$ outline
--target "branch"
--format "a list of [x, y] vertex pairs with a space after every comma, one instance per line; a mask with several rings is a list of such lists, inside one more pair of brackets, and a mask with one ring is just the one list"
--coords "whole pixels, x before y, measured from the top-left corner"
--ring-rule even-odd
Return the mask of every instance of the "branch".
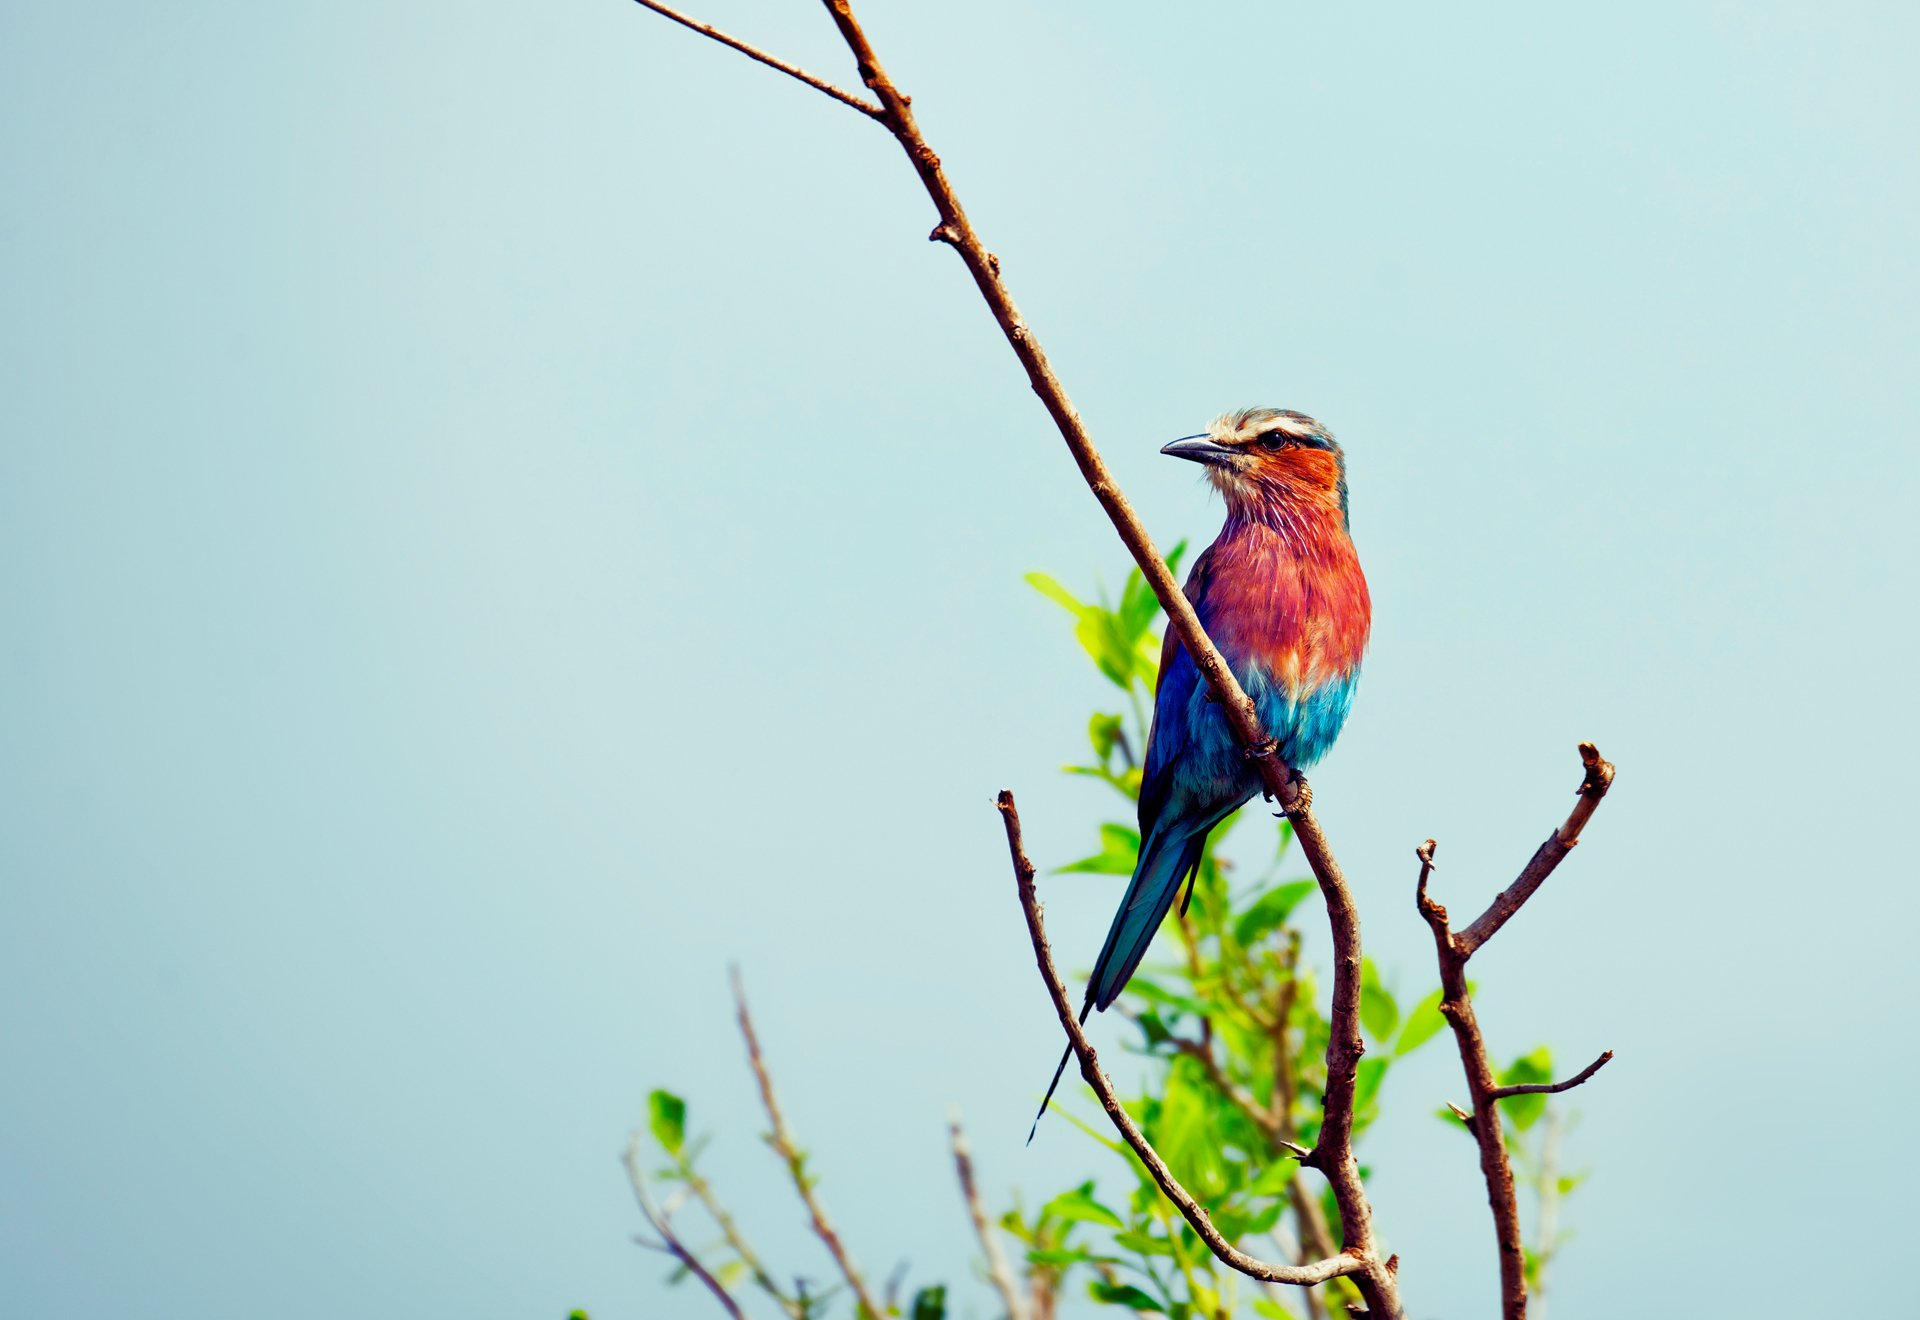
[[946, 176], [940, 159], [923, 137], [911, 110], [911, 100], [892, 82], [851, 10], [850, 0], [823, 0], [855, 59], [863, 81], [881, 103], [883, 121], [903, 148], [940, 217], [929, 240], [949, 244], [961, 258], [1093, 493], [1119, 534], [1166, 613], [1171, 627], [1192, 657], [1240, 744], [1250, 750], [1267, 792], [1291, 812], [1296, 802], [1304, 809], [1308, 795], [1276, 753], [1252, 703], [1205, 632], [1197, 616], [1097, 449], [1046, 355], [1001, 278], [999, 260], [982, 242]]
[[754, 60], [786, 74], [873, 119], [884, 120], [883, 112], [880, 108], [817, 77], [794, 65], [654, 0], [634, 0], [639, 5], [745, 55]]
[[738, 1022], [771, 1127], [770, 1144], [786, 1166], [810, 1218], [813, 1231], [821, 1239], [867, 1317], [876, 1320], [886, 1314], [875, 1301], [814, 1194], [812, 1181], [805, 1172], [804, 1157], [794, 1142], [775, 1097], [770, 1078], [750, 1016], [738, 967], [732, 969], [732, 983], [737, 1006]]
[[1225, 1240], [1206, 1212], [1181, 1185], [1119, 1101], [1079, 1023], [1054, 964], [1046, 937], [1034, 882], [1035, 869], [1025, 853], [1017, 809], [1011, 792], [1003, 790], [998, 797], [1022, 906], [1039, 970], [1087, 1082], [1094, 1090], [1111, 1122], [1141, 1161], [1161, 1191], [1218, 1259], [1245, 1276], [1270, 1282], [1310, 1286], [1339, 1276], [1363, 1274], [1377, 1263], [1351, 1252], [1303, 1266], [1274, 1265], [1243, 1253]]
[[1572, 1089], [1587, 1081], [1615, 1056], [1613, 1050], [1606, 1050], [1594, 1062], [1573, 1077], [1561, 1082], [1546, 1084], [1520, 1084], [1497, 1087], [1491, 1094], [1491, 1099], [1498, 1100], [1520, 1095], [1547, 1094], [1558, 1094]]
[[989, 1275], [1006, 1308], [1008, 1320], [1026, 1320], [1026, 1311], [1011, 1269], [987, 1216], [977, 1189], [970, 1153], [957, 1115], [950, 1122], [951, 1143], [957, 1176], [971, 1220], [988, 1265]]
[[1401, 1313], [1393, 1271], [1377, 1256], [1370, 1211], [1351, 1146], [1356, 1067], [1364, 1050], [1359, 1021], [1360, 946], [1358, 912], [1315, 816], [1306, 782], [1283, 763], [1252, 702], [1206, 633], [1194, 609], [1103, 460], [1041, 346], [1002, 281], [999, 261], [979, 237], [945, 174], [940, 158], [921, 135], [908, 98], [890, 79], [846, 0], [823, 0], [854, 58], [863, 82], [879, 101], [881, 119], [904, 151], [939, 215], [929, 239], [951, 246], [964, 263], [1090, 489], [1134, 559], [1241, 746], [1248, 751], [1268, 797], [1280, 804], [1289, 818], [1326, 901], [1336, 954], [1322, 1133], [1312, 1161], [1328, 1178], [1340, 1207], [1345, 1248], [1366, 1263], [1360, 1286], [1378, 1320], [1397, 1320]]
[[1455, 1109], [1476, 1141], [1495, 1227], [1500, 1269], [1503, 1320], [1525, 1320], [1527, 1301], [1523, 1247], [1510, 1158], [1497, 1102], [1513, 1095], [1559, 1093], [1587, 1081], [1614, 1056], [1609, 1050], [1576, 1076], [1562, 1083], [1497, 1086], [1484, 1037], [1473, 1009], [1466, 974], [1468, 959], [1525, 903], [1572, 848], [1613, 780], [1614, 766], [1602, 759], [1593, 744], [1581, 743], [1583, 779], [1574, 811], [1537, 851], [1519, 876], [1472, 926], [1456, 935], [1450, 928], [1447, 910], [1429, 896], [1428, 885], [1434, 865], [1435, 842], [1431, 839], [1415, 852], [1421, 863], [1416, 889], [1416, 906], [1433, 933], [1441, 977], [1442, 999], [1440, 1010], [1453, 1030], [1470, 1094], [1470, 1113]]
[[1464, 957], [1470, 957], [1513, 916], [1579, 842], [1580, 835], [1614, 780], [1615, 766], [1601, 758], [1597, 748], [1591, 743], [1579, 744], [1584, 773], [1576, 804], [1566, 821], [1553, 832], [1524, 867], [1518, 878], [1490, 904], [1485, 913], [1454, 938]]
[[684, 1245], [672, 1230], [669, 1215], [653, 1202], [640, 1163], [640, 1135], [636, 1132], [631, 1137], [623, 1156], [630, 1183], [643, 1216], [661, 1239], [660, 1248], [673, 1257], [708, 1289], [733, 1320], [745, 1320], [744, 1313], [730, 1293], [689, 1248]]
[[682, 1150], [676, 1158], [678, 1175], [719, 1227], [725, 1240], [759, 1287], [771, 1297], [792, 1320], [805, 1320], [804, 1310], [799, 1302], [789, 1297], [766, 1269], [763, 1263], [744, 1237], [732, 1216], [720, 1202], [711, 1185], [698, 1171]]

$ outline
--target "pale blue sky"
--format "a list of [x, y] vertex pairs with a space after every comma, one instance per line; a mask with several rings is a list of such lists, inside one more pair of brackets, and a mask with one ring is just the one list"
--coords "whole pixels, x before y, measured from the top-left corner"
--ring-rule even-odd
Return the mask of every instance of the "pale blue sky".
[[[725, 964], [742, 962], [795, 1125], [816, 1153], [823, 1194], [867, 1268], [958, 1281], [970, 1251], [943, 1149], [946, 1107], [963, 1108], [989, 1188], [1047, 1192], [1101, 1163], [1064, 1125], [1020, 1146], [1056, 1043], [1013, 906], [992, 790], [1015, 787], [1043, 865], [1085, 850], [1103, 790], [1058, 776], [1103, 689], [1023, 571], [1117, 581], [1123, 558], [886, 136], [823, 98], [623, 3], [188, 4], [3, 6], [0, 28], [0, 1058], [0, 1313], [96, 1317], [707, 1315], [643, 1253], [614, 1157], [652, 1084], [681, 1089], [751, 1230], [786, 1268], [826, 1273], [767, 1157], [726, 1005]], [[1780, 1318], [1871, 1309], [1850, 1279], [1809, 1277], [1822, 1248], [1879, 1249], [1912, 1200], [1916, 893], [1906, 832], [1914, 723], [1917, 21], [1910, 5], [1371, 6], [867, 3], [868, 23], [1122, 481], [1161, 541], [1212, 535], [1219, 514], [1191, 469], [1155, 451], [1227, 407], [1266, 402], [1313, 411], [1345, 442], [1378, 627], [1352, 725], [1314, 781], [1382, 967], [1412, 996], [1432, 984], [1431, 945], [1411, 906], [1414, 844], [1440, 837], [1442, 898], [1469, 909], [1509, 877], [1568, 803], [1580, 737], [1621, 765], [1619, 787], [1576, 857], [1475, 966], [1495, 1046], [1620, 1057], [1578, 1100], [1576, 1238], [1558, 1269], [1554, 1315], [1715, 1315]], [[1443, 1049], [1394, 1074], [1367, 1158], [1414, 1317], [1486, 1315], [1494, 1292], [1490, 1236], [1470, 1147], [1430, 1117], [1462, 1084]], [[808, 3], [710, 0], [701, 13], [845, 80], [831, 24]], [[1084, 967], [1115, 897], [1106, 879], [1047, 881], [1056, 945]]]

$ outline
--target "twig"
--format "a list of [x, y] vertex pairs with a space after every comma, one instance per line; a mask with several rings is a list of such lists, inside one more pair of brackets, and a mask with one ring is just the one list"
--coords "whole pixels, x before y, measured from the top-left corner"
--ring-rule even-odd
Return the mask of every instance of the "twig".
[[1304, 1266], [1274, 1265], [1243, 1253], [1225, 1240], [1206, 1212], [1183, 1187], [1119, 1101], [1079, 1023], [1054, 964], [1045, 933], [1034, 881], [1035, 869], [1025, 853], [1017, 809], [1011, 792], [1002, 790], [997, 803], [1003, 817], [1021, 903], [1039, 971], [1083, 1073], [1116, 1129], [1136, 1154], [1162, 1192], [1217, 1258], [1244, 1275], [1265, 1281], [1301, 1285], [1317, 1284], [1339, 1276], [1362, 1274], [1376, 1263], [1354, 1253], [1346, 1253]]
[[958, 1116], [950, 1120], [951, 1143], [957, 1176], [968, 1211], [988, 1266], [989, 1275], [1006, 1308], [1008, 1320], [1026, 1320], [1026, 1311], [1009, 1264], [987, 1215], [978, 1192], [970, 1154]]
[[1574, 1076], [1561, 1082], [1544, 1084], [1519, 1084], [1496, 1087], [1490, 1094], [1490, 1098], [1498, 1100], [1520, 1095], [1557, 1094], [1573, 1089], [1588, 1080], [1615, 1056], [1612, 1050], [1606, 1050], [1594, 1062]]
[[793, 1140], [778, 1104], [750, 1015], [738, 967], [731, 972], [739, 1025], [771, 1128], [769, 1139], [773, 1149], [785, 1164], [809, 1216], [814, 1233], [821, 1239], [866, 1316], [877, 1320], [885, 1314], [871, 1294], [814, 1193], [812, 1181], [804, 1169], [804, 1157]]
[[805, 1308], [796, 1300], [788, 1296], [767, 1270], [757, 1254], [746, 1240], [732, 1216], [719, 1201], [710, 1184], [694, 1167], [683, 1151], [677, 1157], [678, 1175], [719, 1227], [725, 1240], [759, 1287], [771, 1297], [792, 1320], [805, 1320]]
[[1611, 786], [1616, 768], [1602, 758], [1592, 742], [1578, 745], [1584, 772], [1576, 803], [1567, 820], [1542, 843], [1516, 880], [1495, 898], [1483, 915], [1453, 938], [1465, 957], [1470, 957], [1512, 917], [1578, 843], [1581, 833]]
[[770, 67], [786, 74], [873, 119], [884, 120], [883, 111], [878, 107], [817, 77], [794, 65], [654, 0], [634, 0], [637, 4]]
[[641, 1213], [661, 1240], [661, 1249], [673, 1257], [708, 1289], [733, 1320], [745, 1320], [744, 1313], [730, 1293], [702, 1263], [694, 1252], [685, 1246], [672, 1230], [669, 1214], [656, 1205], [648, 1190], [640, 1159], [641, 1136], [636, 1132], [631, 1137], [622, 1158]]
[[1560, 1083], [1498, 1086], [1472, 1003], [1466, 975], [1468, 959], [1521, 907], [1572, 848], [1613, 780], [1614, 769], [1589, 742], [1579, 746], [1584, 769], [1579, 801], [1569, 818], [1536, 852], [1519, 877], [1470, 928], [1457, 934], [1450, 929], [1447, 909], [1429, 896], [1428, 884], [1434, 866], [1435, 842], [1430, 839], [1415, 852], [1421, 864], [1416, 889], [1416, 905], [1434, 935], [1442, 988], [1440, 1010], [1452, 1028], [1470, 1093], [1470, 1113], [1452, 1106], [1476, 1140], [1495, 1228], [1500, 1270], [1503, 1320], [1524, 1320], [1527, 1306], [1524, 1255], [1511, 1163], [1497, 1101], [1513, 1095], [1561, 1092], [1585, 1082], [1613, 1057], [1610, 1050], [1576, 1076]]

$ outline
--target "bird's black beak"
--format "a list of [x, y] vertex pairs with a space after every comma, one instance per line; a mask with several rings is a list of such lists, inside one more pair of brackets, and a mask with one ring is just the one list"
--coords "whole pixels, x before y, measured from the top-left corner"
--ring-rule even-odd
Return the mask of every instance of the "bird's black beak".
[[1236, 455], [1236, 450], [1219, 444], [1204, 435], [1183, 437], [1166, 445], [1160, 450], [1162, 454], [1215, 466], [1229, 466]]

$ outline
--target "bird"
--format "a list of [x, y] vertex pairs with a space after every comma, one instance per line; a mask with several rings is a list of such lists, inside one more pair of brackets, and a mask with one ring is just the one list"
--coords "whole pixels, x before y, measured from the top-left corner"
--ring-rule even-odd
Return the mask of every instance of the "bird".
[[[1330, 432], [1311, 416], [1288, 409], [1258, 407], [1225, 413], [1203, 433], [1174, 440], [1159, 452], [1206, 466], [1206, 477], [1225, 500], [1225, 521], [1217, 537], [1195, 563], [1184, 588], [1202, 625], [1253, 702], [1278, 756], [1295, 774], [1319, 761], [1341, 732], [1350, 711], [1371, 625], [1371, 599], [1351, 536], [1345, 454]], [[1210, 830], [1263, 789], [1260, 776], [1176, 635], [1170, 629], [1163, 642], [1138, 804], [1140, 845], [1137, 863], [1090, 976], [1080, 1020], [1111, 1005], [1137, 969], [1184, 883], [1189, 899]], [[1068, 1047], [1034, 1121], [1044, 1115], [1072, 1052]]]

